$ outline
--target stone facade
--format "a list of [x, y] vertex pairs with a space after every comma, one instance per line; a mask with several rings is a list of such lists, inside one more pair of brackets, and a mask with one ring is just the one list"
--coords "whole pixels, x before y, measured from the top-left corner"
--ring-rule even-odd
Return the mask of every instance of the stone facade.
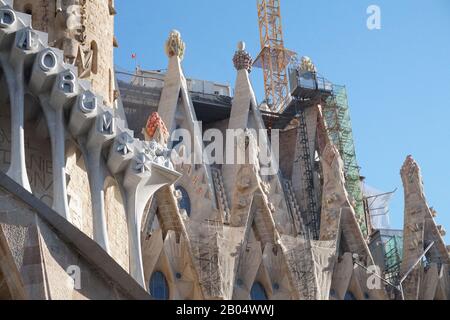
[[103, 97], [106, 105], [111, 107], [115, 106], [115, 90], [113, 52], [114, 45], [116, 41], [114, 37], [114, 1], [110, 0], [59, 0], [55, 1], [45, 0], [16, 0], [13, 4], [15, 9], [32, 15], [32, 25], [34, 29], [49, 33], [49, 43], [53, 46], [63, 50], [66, 62], [76, 65], [78, 69], [80, 78], [87, 79], [91, 82], [93, 90]]
[[[240, 129], [234, 151], [243, 150], [248, 160], [243, 164], [196, 163], [188, 162], [186, 144], [169, 138], [178, 128], [189, 132], [196, 157], [206, 148], [203, 142], [203, 130], [197, 122], [197, 115], [182, 67], [186, 47], [178, 30], [170, 32], [166, 45], [168, 65], [161, 94], [153, 97], [155, 105], [127, 118], [127, 124], [121, 116], [121, 98], [116, 91], [113, 71], [113, 17], [115, 13], [113, 1], [73, 0], [15, 0], [13, 10], [9, 1], [0, 0], [0, 64], [2, 72], [0, 98], [0, 299], [208, 299], [379, 300], [393, 298], [389, 293], [393, 286], [398, 299], [449, 299], [449, 253], [442, 239], [443, 231], [434, 221], [435, 212], [426, 205], [419, 167], [409, 156], [401, 172], [405, 189], [405, 212], [404, 251], [399, 284], [376, 281], [385, 276], [378, 270], [355, 215], [354, 205], [346, 189], [343, 163], [337, 148], [331, 143], [320, 104], [315, 103], [303, 112], [305, 126], [300, 130], [298, 118], [291, 121], [281, 133], [281, 167], [270, 174], [263, 174], [274, 162], [266, 163], [258, 152], [261, 146], [271, 144], [249, 77], [252, 58], [241, 41], [232, 60], [237, 72], [234, 95], [229, 117], [206, 126], [220, 131]], [[311, 217], [317, 213], [318, 234], [313, 236]], [[302, 60], [303, 69], [316, 70], [309, 59]], [[313, 166], [308, 174], [305, 164]], [[310, 204], [312, 200], [318, 203], [314, 209]], [[142, 133], [143, 140], [134, 137]]]
[[81, 152], [73, 145], [67, 145], [66, 171], [69, 178], [70, 176], [67, 186], [67, 193], [69, 200], [70, 215], [72, 224], [76, 226], [91, 238], [93, 238], [92, 211], [91, 195], [88, 176], [86, 169], [86, 165]]

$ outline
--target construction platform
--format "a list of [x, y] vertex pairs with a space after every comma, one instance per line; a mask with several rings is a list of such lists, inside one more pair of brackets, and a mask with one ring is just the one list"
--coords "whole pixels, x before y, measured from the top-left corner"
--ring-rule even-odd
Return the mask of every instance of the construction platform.
[[[126, 114], [131, 123], [136, 123], [144, 127], [148, 115], [157, 111], [163, 85], [163, 73], [141, 71], [137, 74], [116, 70], [118, 84]], [[301, 73], [296, 77], [291, 70], [290, 82], [291, 92], [280, 113], [274, 113], [270, 111], [261, 110], [266, 127], [273, 129], [285, 129], [293, 119], [297, 117], [300, 110], [311, 107], [321, 101], [326, 101], [333, 93], [333, 84], [324, 78], [312, 73]], [[198, 121], [202, 121], [206, 125], [229, 119], [231, 113], [232, 99], [231, 92], [224, 90], [217, 91], [205, 90], [205, 85], [198, 86], [198, 82], [211, 83], [206, 81], [196, 80], [187, 80], [192, 82], [190, 94]]]
[[[153, 112], [157, 112], [164, 82], [164, 73], [139, 71], [139, 74], [116, 70], [117, 81], [126, 115], [130, 124], [134, 124], [132, 130], [139, 134], [141, 129], [145, 127], [148, 116]], [[199, 80], [188, 79], [189, 88], [190, 94], [198, 121], [202, 121], [206, 125], [228, 119], [230, 117], [232, 101], [231, 92], [227, 85]]]
[[333, 95], [333, 83], [313, 72], [301, 71], [294, 69], [289, 69], [289, 76], [290, 94], [284, 104], [279, 113], [275, 113], [267, 111], [261, 111], [266, 125], [266, 127], [273, 129], [285, 129], [294, 118], [298, 117], [299, 112], [305, 109], [326, 101]]

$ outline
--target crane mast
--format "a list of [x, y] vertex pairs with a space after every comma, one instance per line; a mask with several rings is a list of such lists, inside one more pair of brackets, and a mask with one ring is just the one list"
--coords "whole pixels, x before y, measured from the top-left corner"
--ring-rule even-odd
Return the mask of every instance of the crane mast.
[[280, 0], [257, 0], [258, 17], [260, 36], [261, 51], [258, 57], [255, 61], [255, 66], [263, 69], [264, 78], [265, 100], [272, 112], [281, 112], [284, 104], [289, 94], [288, 83], [287, 66], [294, 53], [285, 49], [284, 45], [282, 23], [280, 5]]

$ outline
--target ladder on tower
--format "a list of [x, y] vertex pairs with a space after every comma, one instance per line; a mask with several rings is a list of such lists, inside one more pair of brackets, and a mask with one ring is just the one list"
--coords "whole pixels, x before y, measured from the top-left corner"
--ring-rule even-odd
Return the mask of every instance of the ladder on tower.
[[320, 213], [316, 198], [314, 184], [314, 180], [313, 167], [311, 161], [310, 147], [307, 128], [306, 118], [304, 110], [300, 109], [298, 114], [299, 126], [298, 128], [299, 132], [299, 139], [301, 151], [300, 159], [302, 163], [304, 172], [303, 180], [305, 185], [307, 200], [307, 206], [306, 219], [305, 223], [308, 231], [311, 233], [312, 239], [317, 240], [319, 239], [320, 231]]

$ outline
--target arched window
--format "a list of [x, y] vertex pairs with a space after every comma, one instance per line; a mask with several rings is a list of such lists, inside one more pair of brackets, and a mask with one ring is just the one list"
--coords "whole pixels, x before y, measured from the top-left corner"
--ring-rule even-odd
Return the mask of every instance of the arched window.
[[352, 292], [348, 291], [347, 291], [345, 295], [344, 300], [357, 300]]
[[149, 285], [149, 289], [150, 293], [154, 299], [159, 300], [169, 300], [169, 289], [168, 284], [166, 278], [162, 272], [158, 271], [152, 274]]
[[97, 74], [98, 72], [98, 46], [96, 42], [94, 41], [91, 42], [92, 59], [91, 70], [93, 74]]
[[335, 300], [337, 299], [337, 295], [335, 290], [333, 289], [331, 289], [330, 292], [329, 296], [330, 300]]
[[[180, 136], [178, 140], [172, 140], [172, 149], [175, 149], [179, 144], [183, 142], [183, 136]], [[182, 129], [181, 128], [181, 126], [179, 125], [177, 125], [175, 129], [176, 130]]]
[[187, 215], [190, 216], [191, 214], [191, 205], [190, 198], [188, 193], [183, 187], [179, 186], [175, 188], [177, 189], [176, 190], [181, 192], [182, 197], [181, 198], [179, 201], [179, 208], [182, 209], [186, 210]]
[[255, 282], [252, 287], [251, 290], [250, 294], [252, 300], [260, 300], [260, 301], [264, 300], [268, 300], [268, 298], [265, 290], [263, 286], [260, 282]]

